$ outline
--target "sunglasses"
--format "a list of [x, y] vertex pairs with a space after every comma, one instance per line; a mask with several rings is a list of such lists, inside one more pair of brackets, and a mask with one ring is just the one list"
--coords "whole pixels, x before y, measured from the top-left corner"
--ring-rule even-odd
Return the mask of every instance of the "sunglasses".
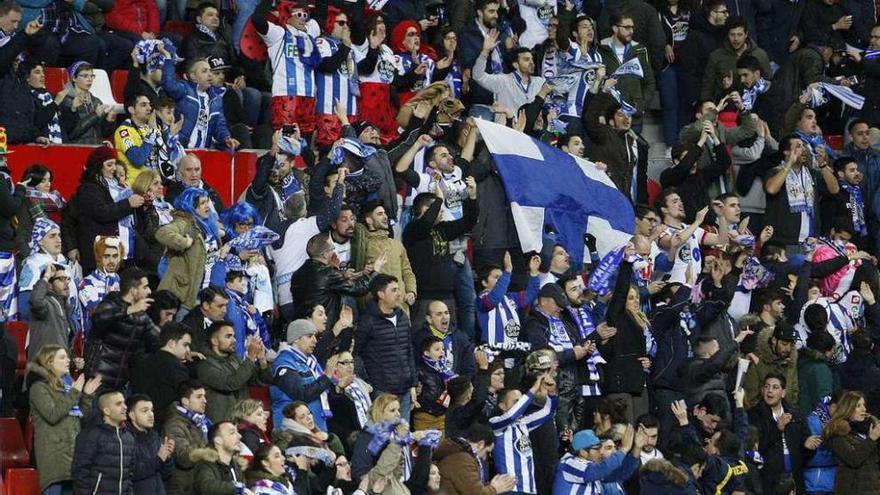
[[292, 13], [292, 15], [298, 18], [303, 19], [308, 19], [311, 15], [307, 12], [303, 11], [299, 10], [301, 11], [296, 11]]
[[335, 24], [339, 26], [350, 26], [350, 22], [348, 21], [338, 20], [334, 22], [336, 23]]

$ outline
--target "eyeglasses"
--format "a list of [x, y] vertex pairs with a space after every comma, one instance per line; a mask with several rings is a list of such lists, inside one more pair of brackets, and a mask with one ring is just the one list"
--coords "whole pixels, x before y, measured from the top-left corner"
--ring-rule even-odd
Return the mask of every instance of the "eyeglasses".
[[292, 15], [298, 18], [303, 19], [308, 19], [311, 15], [307, 12], [303, 11], [299, 10], [301, 11], [296, 11], [292, 13]]
[[729, 15], [729, 11], [727, 9], [723, 9], [721, 10], [717, 10], [711, 11], [714, 13], [722, 15]]
[[628, 30], [632, 30], [634, 29], [634, 25], [617, 25], [618, 28]]
[[351, 22], [342, 20], [337, 20], [336, 22], [335, 20], [335, 24], [339, 26], [349, 26]]

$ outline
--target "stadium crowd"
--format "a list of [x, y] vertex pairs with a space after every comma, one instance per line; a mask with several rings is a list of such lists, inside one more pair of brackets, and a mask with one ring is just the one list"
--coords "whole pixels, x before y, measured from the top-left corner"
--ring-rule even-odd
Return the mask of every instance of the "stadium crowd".
[[[0, 413], [33, 425], [32, 458], [42, 494], [350, 495], [880, 494], [880, 271], [880, 26], [873, 0], [522, 0], [244, 0], [200, 3], [181, 0], [3, 0], [0, 11]], [[523, 252], [525, 221], [511, 206], [504, 157], [485, 141], [485, 120], [512, 128], [528, 143], [571, 161], [633, 208], [599, 214], [604, 220], [630, 218], [627, 243], [608, 250], [593, 233], [576, 232], [549, 216], [538, 225], [544, 246]], [[255, 174], [241, 197], [231, 203], [205, 182], [196, 149], [261, 149]], [[13, 177], [8, 145], [93, 145], [86, 163], [32, 163]], [[105, 104], [92, 90], [97, 76], [127, 70], [123, 105]], [[63, 167], [83, 168], [73, 196], [63, 198], [53, 175]], [[47, 90], [47, 70], [64, 66], [68, 81], [57, 95]], [[5, 329], [21, 321], [30, 329], [23, 350]], [[549, 176], [528, 187], [552, 191], [561, 178]], [[28, 356], [26, 374], [15, 376], [18, 353]], [[642, 136], [660, 125], [657, 143]]]

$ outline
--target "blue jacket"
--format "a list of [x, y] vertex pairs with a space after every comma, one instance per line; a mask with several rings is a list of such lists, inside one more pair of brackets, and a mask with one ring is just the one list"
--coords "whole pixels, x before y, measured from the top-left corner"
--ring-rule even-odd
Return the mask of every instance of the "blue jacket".
[[[586, 486], [595, 483], [603, 484], [603, 482], [623, 481], [619, 479], [615, 479], [617, 474], [631, 474], [640, 464], [640, 460], [621, 451], [617, 451], [603, 461], [594, 463], [585, 461], [569, 454], [563, 457], [557, 467], [553, 485], [553, 495], [567, 495], [573, 493], [592, 493], [588, 490], [585, 490]], [[577, 490], [573, 491], [574, 486], [581, 486]]]
[[283, 410], [289, 404], [297, 400], [306, 402], [313, 416], [315, 425], [323, 431], [327, 431], [327, 427], [320, 398], [322, 393], [332, 388], [334, 384], [330, 378], [322, 374], [318, 379], [314, 378], [310, 369], [297, 359], [289, 348], [282, 348], [272, 365], [273, 380], [270, 390], [274, 425], [281, 425], [284, 418]]
[[[805, 462], [804, 476], [806, 489], [809, 492], [834, 492], [837, 464], [837, 462], [833, 454], [830, 450], [826, 449], [823, 442], [816, 450], [814, 455]], [[817, 415], [814, 411], [806, 417], [806, 422], [811, 434], [821, 436], [823, 427]]]
[[[226, 320], [232, 323], [235, 332], [236, 344], [236, 351], [239, 357], [244, 357], [246, 351], [245, 346], [246, 339], [251, 335], [256, 335], [260, 337], [267, 349], [273, 348], [267, 325], [261, 314], [258, 312], [251, 314], [247, 311], [247, 307], [239, 304], [238, 301], [246, 305], [250, 302], [246, 297], [239, 294], [231, 294], [232, 289], [226, 289], [227, 296], [229, 297], [229, 303], [227, 307]], [[252, 320], [254, 329], [248, 329], [248, 322]]]
[[41, 15], [43, 9], [53, 3], [56, 3], [56, 9], [64, 9], [69, 8], [69, 5], [73, 7], [72, 13], [78, 26], [90, 33], [95, 33], [94, 29], [82, 13], [83, 9], [88, 1], [84, 0], [73, 0], [72, 4], [68, 4], [61, 0], [23, 0], [18, 2], [22, 8], [22, 19], [19, 24], [18, 31], [23, 31], [29, 22], [35, 19]]
[[[198, 111], [199, 107], [196, 84], [191, 81], [177, 79], [174, 64], [172, 60], [166, 60], [163, 69], [162, 86], [169, 96], [176, 101], [176, 115], [185, 117], [183, 126], [179, 134], [181, 143], [186, 147], [191, 146], [188, 142], [198, 119]], [[210, 87], [208, 91], [209, 99], [209, 117], [207, 133], [215, 146], [225, 147], [225, 140], [230, 136], [223, 110], [223, 92], [213, 91]]]

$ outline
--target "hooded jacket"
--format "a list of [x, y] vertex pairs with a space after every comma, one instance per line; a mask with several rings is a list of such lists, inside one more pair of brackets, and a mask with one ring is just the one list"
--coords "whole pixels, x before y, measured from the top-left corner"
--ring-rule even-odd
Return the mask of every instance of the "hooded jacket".
[[649, 461], [641, 468], [639, 477], [641, 486], [640, 491], [640, 495], [696, 495], [698, 491], [695, 484], [689, 479], [688, 475], [668, 461], [661, 459]]
[[745, 399], [745, 405], [747, 409], [761, 402], [760, 392], [765, 376], [770, 373], [777, 373], [786, 377], [786, 400], [792, 404], [799, 404], [799, 388], [797, 364], [798, 360], [798, 351], [793, 345], [790, 356], [786, 358], [779, 357], [771, 347], [770, 340], [774, 331], [774, 327], [767, 327], [760, 331], [756, 340], [755, 354], [760, 359], [757, 364], [751, 363], [743, 379], [743, 386], [746, 392]]
[[52, 484], [71, 479], [71, 467], [73, 462], [75, 441], [81, 430], [81, 417], [73, 416], [69, 414], [73, 406], [79, 406], [84, 418], [89, 415], [93, 401], [92, 396], [73, 389], [66, 393], [51, 386], [47, 380], [48, 373], [44, 368], [32, 362], [26, 367], [28, 372], [30, 416], [34, 423], [34, 455], [38, 472], [41, 491]]
[[438, 466], [441, 476], [441, 487], [454, 495], [496, 495], [496, 490], [481, 480], [489, 479], [488, 469], [490, 461], [477, 458], [467, 441], [461, 438], [451, 438], [447, 437], [442, 440], [433, 455], [433, 461]]
[[228, 465], [221, 462], [217, 451], [211, 447], [193, 450], [190, 454], [190, 458], [195, 465], [193, 488], [194, 495], [236, 495], [242, 492], [235, 485], [239, 483], [244, 486], [245, 477], [234, 456]]

